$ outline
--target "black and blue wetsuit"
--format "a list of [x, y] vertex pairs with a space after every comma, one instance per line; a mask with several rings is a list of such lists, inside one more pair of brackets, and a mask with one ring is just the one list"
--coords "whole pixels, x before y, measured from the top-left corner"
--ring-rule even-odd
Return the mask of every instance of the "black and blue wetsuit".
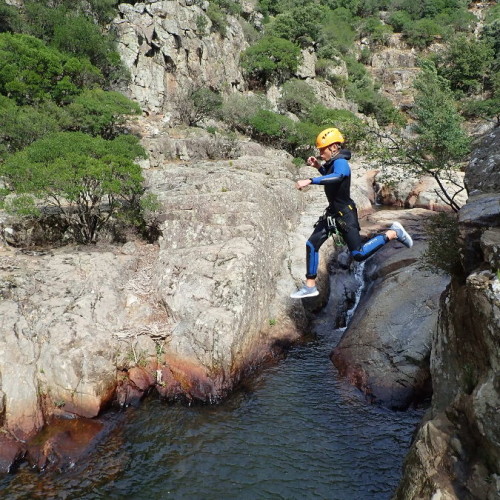
[[359, 233], [360, 229], [357, 211], [354, 201], [350, 198], [351, 171], [348, 161], [352, 156], [349, 150], [340, 150], [338, 154], [333, 157], [319, 169], [321, 176], [311, 178], [312, 184], [323, 185], [329, 203], [324, 216], [320, 217], [306, 245], [307, 268], [306, 279], [316, 279], [319, 260], [319, 249], [326, 240], [331, 232], [331, 228], [328, 222], [329, 217], [333, 218], [340, 233], [347, 245], [353, 258], [357, 261], [365, 260], [389, 241], [385, 235], [378, 235], [363, 244]]

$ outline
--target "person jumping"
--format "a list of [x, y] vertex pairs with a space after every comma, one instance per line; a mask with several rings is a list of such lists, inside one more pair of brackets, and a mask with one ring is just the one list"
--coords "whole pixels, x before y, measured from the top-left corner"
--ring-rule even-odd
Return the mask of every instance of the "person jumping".
[[333, 232], [338, 232], [345, 241], [354, 260], [363, 261], [369, 257], [391, 240], [397, 240], [410, 249], [413, 245], [413, 240], [399, 222], [394, 222], [384, 234], [378, 235], [363, 243], [359, 232], [360, 228], [356, 206], [350, 196], [351, 170], [348, 161], [351, 157], [351, 151], [340, 148], [344, 142], [344, 138], [337, 128], [327, 128], [318, 135], [316, 141], [316, 146], [319, 150], [323, 165], [313, 156], [307, 158], [307, 164], [317, 169], [321, 175], [316, 177], [297, 181], [296, 188], [300, 190], [311, 184], [324, 186], [325, 194], [329, 204], [323, 216], [319, 218], [314, 227], [313, 231], [306, 244], [306, 281], [304, 286], [299, 290], [291, 294], [291, 298], [298, 299], [317, 296], [319, 294], [316, 284], [317, 271], [319, 262], [319, 249]]

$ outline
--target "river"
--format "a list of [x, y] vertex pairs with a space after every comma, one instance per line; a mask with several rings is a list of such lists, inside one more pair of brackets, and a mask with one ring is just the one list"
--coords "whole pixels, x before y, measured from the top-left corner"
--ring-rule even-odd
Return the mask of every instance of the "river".
[[90, 456], [66, 471], [37, 473], [24, 464], [16, 474], [4, 477], [0, 483], [0, 498], [17, 499], [51, 498], [70, 499], [171, 499], [236, 500], [272, 499], [389, 500], [401, 475], [403, 459], [409, 447], [412, 434], [423, 413], [423, 409], [395, 412], [370, 404], [360, 392], [338, 376], [328, 356], [342, 335], [342, 329], [333, 329], [327, 308], [317, 315], [309, 338], [292, 348], [282, 360], [260, 372], [223, 403], [215, 406], [170, 404], [151, 396], [138, 407], [105, 415], [110, 430]]

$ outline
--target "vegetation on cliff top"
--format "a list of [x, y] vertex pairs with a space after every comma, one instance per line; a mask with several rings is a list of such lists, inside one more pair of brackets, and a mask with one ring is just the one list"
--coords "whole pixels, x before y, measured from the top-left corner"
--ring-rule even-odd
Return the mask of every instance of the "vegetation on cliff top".
[[[251, 45], [241, 56], [241, 66], [255, 95], [232, 95], [224, 98], [214, 89], [187, 89], [183, 117], [189, 125], [195, 125], [210, 116], [223, 120], [229, 128], [249, 135], [255, 139], [287, 150], [295, 156], [304, 158], [311, 153], [310, 146], [320, 129], [333, 125], [342, 129], [352, 146], [358, 149], [369, 141], [367, 122], [349, 111], [327, 108], [307, 83], [295, 78], [303, 47], [313, 50], [317, 55], [316, 76], [325, 79], [341, 95], [355, 102], [360, 112], [373, 118], [386, 131], [385, 146], [379, 152], [381, 158], [409, 165], [414, 171], [429, 173], [437, 179], [458, 166], [467, 152], [467, 141], [462, 131], [460, 113], [469, 118], [480, 117], [500, 121], [499, 79], [500, 53], [500, 10], [496, 4], [487, 9], [480, 30], [466, 0], [429, 0], [419, 4], [406, 0], [326, 0], [259, 0], [250, 14], [235, 0], [212, 0], [194, 28], [199, 36], [209, 35], [207, 26], [225, 36], [228, 25], [227, 15], [239, 16]], [[27, 0], [22, 8], [1, 4], [0, 12], [0, 168], [5, 180], [4, 195], [11, 190], [26, 191], [27, 184], [17, 181], [11, 163], [20, 160], [26, 148], [48, 147], [52, 134], [81, 133], [111, 142], [123, 133], [123, 116], [141, 112], [137, 105], [111, 89], [128, 78], [113, 43], [113, 32], [104, 27], [116, 14], [117, 0]], [[389, 42], [392, 33], [399, 33], [409, 46], [421, 50], [436, 42], [440, 48], [427, 53], [422, 64], [427, 78], [416, 81], [417, 100], [414, 108], [406, 117], [378, 92], [378, 85], [366, 69], [373, 51]], [[272, 82], [279, 85], [282, 93], [275, 110], [260, 93]], [[403, 130], [409, 120], [416, 135], [410, 140]], [[342, 77], [335, 69], [340, 65], [346, 66], [348, 77]], [[126, 156], [132, 178], [136, 178], [132, 158]], [[454, 201], [444, 192], [444, 199], [455, 209]], [[37, 198], [45, 198], [38, 189]]]
[[66, 237], [84, 243], [95, 242], [101, 230], [113, 220], [140, 222], [142, 208], [140, 201], [143, 180], [141, 170], [134, 160], [145, 153], [135, 136], [123, 135], [124, 116], [140, 113], [140, 107], [119, 93], [110, 90], [111, 85], [125, 78], [126, 74], [112, 40], [99, 26], [99, 22], [107, 22], [115, 13], [115, 0], [91, 0], [87, 2], [45, 1], [27, 1], [22, 10], [3, 4], [0, 9], [0, 168], [4, 184], [0, 194], [5, 208], [22, 216], [41, 219], [57, 216]]

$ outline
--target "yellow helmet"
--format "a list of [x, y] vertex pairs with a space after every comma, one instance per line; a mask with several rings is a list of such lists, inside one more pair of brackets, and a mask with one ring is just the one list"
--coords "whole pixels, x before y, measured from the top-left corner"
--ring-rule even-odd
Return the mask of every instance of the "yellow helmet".
[[343, 143], [344, 139], [340, 131], [336, 128], [327, 128], [318, 135], [316, 139], [316, 148], [323, 148], [329, 146], [334, 143]]

